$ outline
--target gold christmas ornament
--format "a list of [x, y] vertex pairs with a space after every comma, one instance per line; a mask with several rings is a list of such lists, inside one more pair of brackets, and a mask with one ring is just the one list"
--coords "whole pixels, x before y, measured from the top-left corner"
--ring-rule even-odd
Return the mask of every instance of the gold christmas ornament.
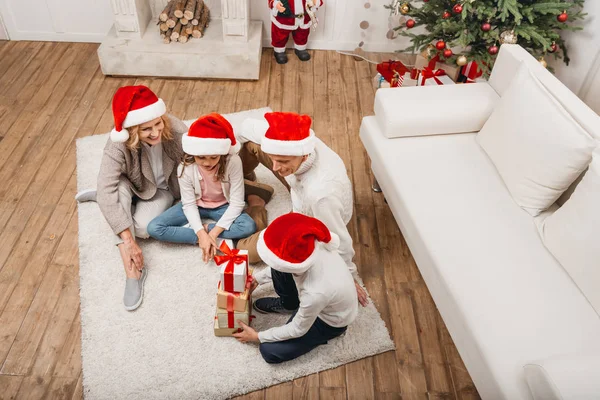
[[401, 14], [405, 15], [409, 13], [410, 11], [410, 7], [408, 3], [405, 3], [400, 6], [400, 10]]
[[353, 57], [355, 61], [363, 61], [363, 58], [356, 56], [360, 56], [364, 57], [364, 51], [362, 48], [358, 47], [354, 50], [354, 54], [355, 56]]
[[366, 2], [364, 5], [364, 6], [365, 9], [369, 9], [371, 7], [371, 3], [370, 2]]
[[456, 64], [459, 66], [465, 66], [468, 62], [468, 61], [466, 57], [467, 56], [461, 55], [457, 57]]
[[516, 44], [517, 42], [517, 36], [514, 31], [510, 30], [511, 31], [505, 31], [500, 34], [500, 36], [499, 40], [501, 44]]
[[388, 30], [386, 34], [386, 38], [390, 40], [394, 39], [396, 37], [395, 34], [394, 30], [390, 29], [391, 30]]
[[539, 60], [540, 64], [545, 68], [547, 68], [547, 64], [546, 60], [542, 57]]
[[365, 20], [364, 20], [362, 21], [361, 21], [359, 26], [360, 26], [361, 29], [365, 30], [369, 28], [369, 22]]

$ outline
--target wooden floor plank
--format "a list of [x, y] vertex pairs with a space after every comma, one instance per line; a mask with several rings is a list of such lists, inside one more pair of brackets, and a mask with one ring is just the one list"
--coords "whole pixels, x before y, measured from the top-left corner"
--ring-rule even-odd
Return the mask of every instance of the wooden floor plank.
[[44, 46], [42, 42], [23, 41], [19, 43], [15, 44], [15, 48], [2, 60], [0, 60], [0, 87], [15, 79], [13, 78], [18, 75], [37, 54], [42, 48]]
[[320, 384], [318, 385], [322, 388], [324, 387], [345, 388], [346, 386], [346, 366], [341, 366], [336, 368], [323, 371], [319, 373]]
[[272, 51], [268, 51], [269, 55], [263, 54], [263, 57], [269, 58], [271, 66], [271, 74], [269, 79], [268, 98], [268, 106], [272, 108], [273, 111], [284, 111], [282, 102], [283, 100], [283, 91], [287, 89], [283, 85], [284, 72], [286, 67], [286, 65], [277, 64], [274, 59]]
[[346, 387], [320, 387], [319, 394], [320, 392], [320, 400], [344, 400], [347, 398], [346, 393]]
[[281, 111], [298, 113], [300, 109], [300, 100], [302, 95], [300, 89], [298, 71], [300, 64], [305, 63], [301, 61], [295, 56], [290, 57], [288, 62], [283, 69], [283, 76], [282, 81], [283, 89], [281, 92], [282, 96], [281, 103]]
[[17, 394], [24, 378], [23, 376], [19, 376], [5, 375], [0, 374], [0, 400], [11, 400], [16, 399]]
[[35, 93], [36, 89], [36, 82], [39, 75], [49, 71], [48, 65], [56, 61], [62, 52], [67, 49], [64, 46], [60, 47], [56, 43], [50, 42], [46, 42], [39, 51], [32, 56], [30, 61], [14, 76], [7, 74], [0, 77], [0, 89], [3, 94], [0, 98], [0, 116], [1, 120], [0, 131], [0, 136], [4, 134], [12, 124], [24, 107]]
[[346, 365], [346, 380], [347, 398], [350, 399], [363, 400], [374, 399], [373, 365], [372, 356], [364, 359], [350, 363]]
[[[57, 116], [63, 123], [49, 129], [45, 129], [42, 137], [37, 145], [47, 147], [48, 151], [42, 152], [32, 150], [25, 153], [26, 161], [22, 162], [18, 176], [14, 177], [9, 189], [4, 192], [5, 197], [0, 202], [0, 226], [5, 225], [5, 229], [0, 238], [3, 247], [12, 245], [18, 238], [31, 215], [35, 212], [40, 195], [69, 151], [74, 151], [73, 141], [83, 121], [86, 117], [91, 104], [97, 97], [99, 88], [104, 78], [99, 69], [94, 70], [90, 68], [86, 74], [82, 74], [82, 81], [87, 76], [92, 78], [85, 94], [78, 90], [70, 93], [72, 100], [65, 102], [64, 109], [59, 107]], [[0, 258], [0, 268], [5, 260]], [[14, 214], [14, 209], [19, 209], [19, 213]], [[61, 115], [70, 116], [64, 120]], [[0, 189], [0, 197], [3, 193]]]
[[[52, 311], [58, 300], [64, 280], [65, 267], [58, 265], [52, 265], [47, 268], [46, 273], [33, 301], [24, 320], [19, 320], [18, 332], [14, 339], [9, 341], [10, 346], [5, 346], [7, 337], [3, 337], [0, 358], [0, 362], [2, 362], [1, 374], [10, 374], [27, 375], [31, 367], [31, 356], [34, 355], [47, 325], [48, 325]], [[9, 312], [5, 311], [3, 315], [10, 316], [10, 309]]]
[[293, 382], [285, 382], [265, 389], [265, 400], [271, 400], [292, 399], [293, 397]]
[[[55, 111], [60, 105], [71, 85], [75, 80], [82, 63], [77, 61], [77, 57], [83, 55], [92, 53], [93, 48], [88, 45], [69, 46], [65, 53], [55, 65], [51, 66], [51, 73], [37, 92], [26, 106], [26, 111], [19, 114], [19, 118], [13, 123], [7, 131], [3, 131], [4, 140], [0, 144], [0, 175], [3, 179], [12, 176], [8, 173], [4, 175], [4, 166], [9, 160], [15, 163], [19, 162], [24, 151], [31, 148], [44, 128], [54, 115]], [[18, 145], [22, 151], [16, 155], [12, 155]], [[0, 128], [3, 126], [0, 120]]]
[[[53, 375], [54, 370], [67, 339], [74, 320], [76, 319], [79, 310], [78, 303], [78, 290], [79, 270], [75, 265], [62, 266], [64, 273], [58, 301], [50, 314], [49, 322], [37, 347], [34, 342], [22, 349], [13, 346], [3, 368], [14, 374], [28, 374], [27, 385], [22, 385], [18, 395], [25, 397], [35, 397], [29, 393], [41, 393], [45, 397], [56, 397], [56, 392], [63, 392], [68, 390], [66, 397], [70, 397], [77, 383], [78, 375], [72, 376], [58, 377]], [[44, 301], [43, 292], [36, 295], [36, 300]], [[30, 372], [25, 369], [28, 364], [32, 365]], [[38, 349], [35, 353], [30, 349], [35, 347]], [[29, 337], [35, 340], [35, 334]], [[51, 268], [58, 264], [53, 264]]]
[[293, 400], [319, 400], [319, 378], [318, 374], [313, 374], [305, 377], [300, 378], [293, 381], [293, 391], [292, 396]]
[[411, 285], [419, 335], [420, 346], [424, 362], [429, 391], [437, 393], [443, 396], [450, 396], [453, 391], [446, 367], [444, 353], [442, 349], [438, 333], [437, 318], [438, 311], [424, 283], [420, 282]]
[[264, 400], [265, 394], [264, 395], [265, 390], [260, 390], [258, 391], [253, 392], [240, 396], [234, 398], [237, 400]]
[[[44, 229], [35, 247], [37, 251], [14, 259], [15, 269], [10, 262], [0, 273], [0, 299], [6, 304], [0, 316], [0, 365], [4, 361], [13, 344], [15, 338], [21, 327], [22, 321], [30, 314], [33, 303], [33, 299], [52, 274], [47, 275], [47, 264], [52, 256], [56, 247], [75, 212], [75, 203], [72, 192], [76, 182], [74, 173], [72, 174], [70, 184], [63, 193], [49, 222]], [[16, 274], [23, 269], [22, 273]]]

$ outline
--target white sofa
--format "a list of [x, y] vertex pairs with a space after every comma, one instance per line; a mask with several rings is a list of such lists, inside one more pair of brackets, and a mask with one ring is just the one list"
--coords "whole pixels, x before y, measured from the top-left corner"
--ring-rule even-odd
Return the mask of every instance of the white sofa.
[[[544, 245], [536, 226], [536, 220], [516, 203], [495, 166], [476, 140], [476, 136], [509, 85], [521, 63], [526, 64], [530, 71], [584, 129], [600, 142], [600, 118], [518, 45], [503, 45], [488, 82], [460, 85], [378, 89], [375, 101], [375, 116], [363, 117], [360, 137], [371, 159], [371, 167], [446, 325], [481, 396], [485, 399], [600, 399], [600, 307], [594, 307], [576, 283]], [[597, 274], [588, 277], [597, 283], [596, 290], [600, 291], [600, 259]]]

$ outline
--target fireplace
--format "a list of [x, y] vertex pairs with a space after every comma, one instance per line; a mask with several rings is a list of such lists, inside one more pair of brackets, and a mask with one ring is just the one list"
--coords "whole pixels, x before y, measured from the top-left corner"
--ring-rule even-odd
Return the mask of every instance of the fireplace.
[[249, 20], [249, 0], [204, 0], [211, 11], [211, 21], [202, 38], [184, 43], [175, 43], [165, 44], [157, 27], [158, 16], [169, 0], [110, 0], [115, 17], [115, 23], [98, 49], [98, 53], [102, 70], [105, 75], [126, 76], [144, 76], [237, 79], [258, 79], [262, 46], [262, 22]]

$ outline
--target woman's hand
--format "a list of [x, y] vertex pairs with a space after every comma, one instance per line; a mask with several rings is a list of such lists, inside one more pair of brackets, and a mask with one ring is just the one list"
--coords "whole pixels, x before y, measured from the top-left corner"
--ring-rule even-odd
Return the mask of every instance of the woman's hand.
[[217, 239], [219, 236], [224, 230], [223, 228], [218, 226], [214, 226], [212, 230], [210, 230], [209, 235], [215, 243], [215, 247]]
[[355, 285], [357, 293], [358, 300], [360, 304], [364, 307], [366, 307], [368, 303], [368, 299], [366, 291], [360, 286], [358, 282], [355, 281]]
[[144, 260], [141, 248], [134, 239], [130, 237], [124, 241], [125, 249], [133, 263], [136, 269], [140, 271], [144, 268]]
[[284, 13], [286, 9], [285, 8], [282, 3], [283, 2], [277, 1], [275, 5], [275, 7], [280, 13]]
[[234, 333], [233, 335], [237, 340], [243, 343], [252, 342], [259, 342], [258, 333], [254, 329], [247, 325], [242, 322], [243, 321], [238, 320], [238, 322], [241, 326], [242, 332]]
[[212, 259], [216, 253], [217, 246], [216, 245], [216, 241], [204, 230], [199, 230], [197, 233], [199, 247], [203, 250], [203, 260], [205, 263]]

